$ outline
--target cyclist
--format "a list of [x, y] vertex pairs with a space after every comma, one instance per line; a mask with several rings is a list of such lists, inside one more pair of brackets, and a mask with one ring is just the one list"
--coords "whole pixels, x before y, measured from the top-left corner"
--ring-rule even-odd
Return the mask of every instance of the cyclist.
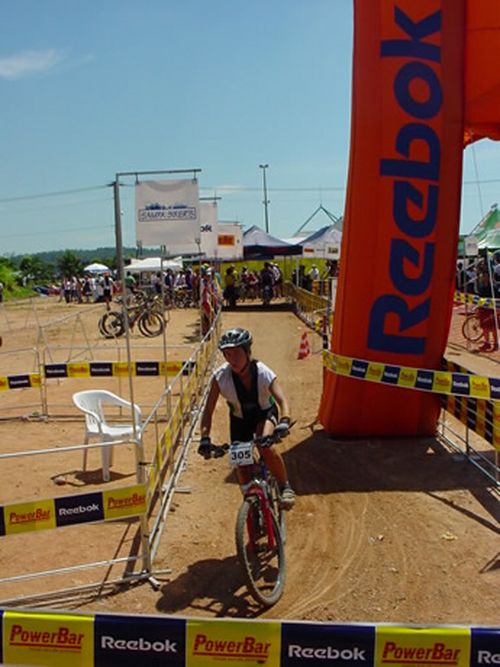
[[[247, 441], [253, 438], [272, 434], [287, 435], [290, 425], [289, 406], [278, 382], [276, 374], [262, 362], [252, 359], [251, 353], [252, 335], [248, 330], [241, 328], [234, 328], [223, 333], [219, 342], [219, 347], [227, 361], [214, 372], [208, 398], [201, 421], [201, 438], [198, 453], [206, 458], [210, 457], [211, 445], [210, 435], [213, 413], [220, 394], [226, 399], [230, 408], [230, 436], [232, 441]], [[280, 488], [281, 504], [284, 509], [291, 509], [295, 502], [295, 494], [289, 483], [285, 466], [282, 457], [274, 447], [262, 447], [260, 450], [270, 471], [277, 481]], [[238, 480], [241, 486], [249, 481], [238, 467]], [[278, 423], [278, 406], [281, 417]]]

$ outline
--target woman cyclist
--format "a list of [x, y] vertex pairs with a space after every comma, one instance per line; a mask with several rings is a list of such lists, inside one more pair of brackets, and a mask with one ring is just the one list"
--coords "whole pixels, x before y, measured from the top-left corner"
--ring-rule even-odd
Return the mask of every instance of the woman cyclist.
[[[248, 441], [255, 437], [270, 435], [274, 432], [285, 435], [290, 428], [289, 406], [278, 382], [276, 374], [262, 362], [252, 359], [251, 353], [252, 335], [247, 329], [235, 328], [223, 333], [218, 344], [227, 362], [214, 371], [206, 406], [201, 420], [201, 438], [198, 453], [206, 458], [210, 457], [211, 446], [210, 435], [213, 413], [220, 394], [226, 399], [230, 408], [230, 436], [232, 441]], [[295, 502], [295, 494], [289, 483], [285, 466], [282, 457], [274, 447], [261, 447], [261, 452], [268, 468], [277, 481], [280, 488], [281, 504], [284, 509], [291, 509]], [[246, 484], [245, 473], [239, 467], [237, 472], [239, 484]], [[278, 414], [282, 415], [278, 423]]]

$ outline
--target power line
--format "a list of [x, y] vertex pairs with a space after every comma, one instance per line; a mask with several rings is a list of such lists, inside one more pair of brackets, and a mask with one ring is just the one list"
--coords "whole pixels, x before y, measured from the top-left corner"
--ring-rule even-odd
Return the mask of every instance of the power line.
[[4, 203], [20, 201], [37, 199], [58, 196], [62, 196], [70, 194], [74, 194], [82, 192], [90, 191], [102, 189], [109, 187], [109, 185], [102, 185], [98, 186], [92, 186], [88, 187], [69, 190], [60, 191], [21, 196], [8, 198], [4, 198], [0, 199], [0, 203]]

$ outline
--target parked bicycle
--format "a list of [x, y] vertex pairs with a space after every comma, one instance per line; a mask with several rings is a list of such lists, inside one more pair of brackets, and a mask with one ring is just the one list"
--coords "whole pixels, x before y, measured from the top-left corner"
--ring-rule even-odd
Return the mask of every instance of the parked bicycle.
[[[147, 303], [143, 303], [127, 308], [126, 311], [128, 319], [128, 326], [131, 331], [137, 322], [141, 334], [148, 337], [155, 337], [161, 335], [165, 328], [165, 319]], [[121, 337], [125, 332], [126, 324], [123, 310], [118, 311], [108, 311], [101, 317], [98, 323], [98, 327], [101, 334], [107, 338], [114, 338]]]
[[286, 535], [285, 512], [280, 503], [280, 494], [278, 484], [267, 467], [259, 449], [270, 446], [281, 440], [280, 436], [273, 434], [257, 438], [248, 442], [236, 442], [219, 446], [211, 445], [210, 457], [219, 458], [229, 453], [230, 464], [235, 468], [244, 467], [250, 476], [249, 482], [242, 485], [243, 500], [237, 515], [235, 535], [238, 558], [244, 570], [249, 591], [257, 602], [267, 607], [271, 607], [281, 598], [285, 583], [285, 555], [284, 546]]

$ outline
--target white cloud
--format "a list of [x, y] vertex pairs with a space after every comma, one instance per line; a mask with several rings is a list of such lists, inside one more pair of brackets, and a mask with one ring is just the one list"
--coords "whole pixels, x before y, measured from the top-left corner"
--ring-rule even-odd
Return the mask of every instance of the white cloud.
[[38, 51], [30, 50], [21, 52], [17, 54], [2, 58], [0, 58], [0, 78], [14, 80], [34, 74], [47, 72], [53, 68], [64, 59], [63, 52], [53, 49]]

